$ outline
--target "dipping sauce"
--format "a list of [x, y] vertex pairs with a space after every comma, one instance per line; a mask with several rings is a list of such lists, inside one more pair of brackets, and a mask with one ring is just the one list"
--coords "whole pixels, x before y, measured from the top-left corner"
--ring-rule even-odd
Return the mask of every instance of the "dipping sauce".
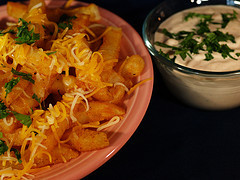
[[[204, 39], [206, 36], [210, 36], [213, 34], [198, 35], [194, 36], [192, 41], [193, 43], [192, 47], [199, 46], [200, 42], [204, 41], [206, 43], [198, 49], [197, 53], [190, 53], [189, 51], [181, 56], [177, 54], [174, 63], [190, 68], [189, 70], [184, 70], [181, 68], [175, 68], [175, 65], [167, 65], [158, 59], [157, 65], [170, 91], [181, 100], [189, 105], [204, 109], [213, 110], [224, 110], [240, 106], [240, 78], [239, 73], [223, 73], [226, 72], [240, 70], [240, 10], [231, 6], [221, 5], [209, 5], [189, 9], [179, 12], [171, 16], [160, 25], [158, 30], [154, 35], [154, 42], [159, 42], [172, 46], [178, 47], [182, 40], [178, 40], [169, 37], [162, 33], [163, 29], [167, 29], [168, 32], [176, 34], [181, 31], [193, 32], [200, 28], [199, 22], [201, 18], [197, 17], [190, 18], [186, 21], [183, 19], [190, 13], [197, 13], [193, 16], [199, 16], [197, 14], [211, 15], [212, 20], [208, 25], [210, 33], [215, 32], [215, 38], [226, 37], [225, 41], [217, 41], [217, 43], [210, 44], [207, 49], [206, 45], [207, 44]], [[160, 50], [170, 59], [174, 57], [175, 53], [171, 48], [155, 45], [155, 49]], [[221, 47], [219, 50], [208, 52], [209, 48], [216, 48], [215, 45]], [[229, 20], [226, 27], [222, 28], [223, 21], [227, 21]], [[201, 73], [195, 71], [201, 70], [206, 72]], [[222, 19], [222, 13], [225, 17], [225, 20]], [[218, 73], [222, 71], [222, 75]], [[214, 42], [214, 39], [210, 41]], [[235, 18], [230, 18], [235, 16]]]
[[[211, 32], [218, 30], [226, 35], [233, 35], [235, 42], [232, 42], [229, 40], [226, 42], [221, 41], [220, 44], [226, 44], [231, 49], [235, 51], [230, 53], [231, 57], [228, 56], [224, 58], [221, 53], [217, 52], [212, 52], [213, 59], [209, 60], [205, 60], [206, 51], [200, 50], [198, 54], [191, 54], [191, 57], [187, 55], [187, 56], [184, 60], [178, 55], [176, 56], [175, 63], [194, 69], [206, 71], [210, 71], [219, 72], [239, 70], [240, 68], [240, 57], [235, 54], [240, 53], [240, 9], [229, 6], [221, 5], [212, 5], [210, 6], [205, 6], [188, 9], [175, 14], [166, 20], [159, 26], [159, 30], [155, 34], [155, 40], [166, 44], [172, 46], [177, 46], [182, 40], [177, 40], [173, 38], [170, 38], [161, 32], [163, 29], [167, 29], [171, 33], [177, 33], [181, 31], [193, 32], [193, 29], [201, 29], [198, 25], [200, 21], [200, 17], [195, 16], [186, 20], [183, 19], [190, 14], [188, 13], [195, 13], [207, 15], [212, 15], [212, 22], [207, 24]], [[226, 26], [227, 27], [222, 28], [221, 25], [225, 21], [222, 17], [222, 13], [223, 14], [227, 15], [229, 19], [230, 19], [230, 16], [234, 14], [236, 17], [235, 19], [231, 19]], [[157, 50], [162, 49], [164, 53], [171, 53], [170, 48], [163, 48], [156, 45], [155, 47]], [[205, 33], [203, 36], [195, 35], [193, 38], [200, 43], [206, 35]]]

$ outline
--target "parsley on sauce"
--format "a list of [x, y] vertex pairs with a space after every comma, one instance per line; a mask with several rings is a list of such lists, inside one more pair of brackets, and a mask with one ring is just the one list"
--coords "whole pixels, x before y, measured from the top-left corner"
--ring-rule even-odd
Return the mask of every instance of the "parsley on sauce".
[[[177, 33], [170, 33], [167, 29], [163, 29], [161, 33], [170, 38], [180, 41], [178, 46], [170, 46], [164, 43], [159, 42], [155, 42], [155, 45], [162, 47], [171, 49], [171, 52], [174, 52], [173, 57], [170, 58], [169, 54], [165, 53], [161, 50], [159, 50], [159, 54], [170, 60], [174, 62], [178, 54], [184, 61], [187, 56], [191, 58], [193, 54], [199, 54], [199, 50], [206, 51], [205, 56], [206, 61], [212, 60], [214, 58], [212, 54], [214, 52], [220, 53], [223, 58], [229, 57], [235, 60], [238, 60], [233, 57], [230, 53], [235, 51], [233, 49], [229, 48], [227, 44], [223, 44], [220, 42], [225, 42], [230, 41], [235, 44], [235, 39], [233, 35], [219, 31], [219, 27], [217, 30], [211, 31], [208, 24], [215, 24], [220, 25], [221, 28], [225, 28], [231, 20], [237, 19], [237, 14], [234, 10], [233, 13], [229, 13], [221, 14], [222, 18], [222, 22], [220, 23], [214, 22], [211, 14], [188, 13], [183, 20], [187, 21], [191, 18], [200, 18], [195, 28], [191, 31], [180, 31]], [[195, 39], [201, 37], [202, 39], [200, 42]], [[236, 56], [239, 57], [240, 53], [235, 53]]]

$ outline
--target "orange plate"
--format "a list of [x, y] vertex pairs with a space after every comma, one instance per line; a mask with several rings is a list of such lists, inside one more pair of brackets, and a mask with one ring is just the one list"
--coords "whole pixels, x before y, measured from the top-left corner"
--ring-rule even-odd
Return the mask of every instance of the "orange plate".
[[[148, 78], [152, 78], [152, 80], [148, 81], [135, 90], [133, 94], [125, 102], [127, 109], [127, 111], [124, 119], [114, 126], [107, 129], [110, 142], [110, 146], [101, 150], [94, 151], [92, 152], [82, 153], [78, 158], [74, 159], [69, 162], [55, 165], [49, 169], [41, 172], [37, 173], [35, 179], [43, 179], [47, 180], [54, 179], [62, 180], [71, 179], [78, 179], [83, 178], [102, 165], [121, 149], [121, 148], [128, 140], [132, 135], [139, 125], [145, 114], [149, 104], [151, 98], [153, 86], [153, 67], [151, 58], [140, 36], [133, 27], [128, 24], [128, 23], [118, 16], [114, 14], [109, 11], [99, 7], [100, 13], [102, 17], [101, 23], [114, 26], [121, 27], [123, 31], [123, 35], [121, 48], [120, 57], [124, 57], [129, 56], [134, 54], [138, 54], [142, 56], [145, 60], [146, 66], [142, 75], [138, 77], [137, 82]], [[6, 5], [0, 7], [0, 21], [6, 21], [7, 17]], [[49, 7], [59, 7], [63, 5], [66, 1], [54, 1], [50, 2], [46, 1]], [[87, 5], [86, 3], [80, 2], [73, 2], [72, 6], [78, 6]]]

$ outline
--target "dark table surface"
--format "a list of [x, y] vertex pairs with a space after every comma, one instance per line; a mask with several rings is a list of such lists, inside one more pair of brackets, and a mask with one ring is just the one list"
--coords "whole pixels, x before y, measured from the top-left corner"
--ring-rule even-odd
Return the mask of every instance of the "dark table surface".
[[[185, 105], [177, 100], [170, 94], [162, 80], [161, 76], [154, 63], [154, 73], [155, 77], [152, 98], [144, 118], [136, 131], [130, 139], [119, 152], [103, 165], [83, 179], [89, 180], [102, 179], [108, 180], [137, 179], [151, 180], [153, 179], [170, 180], [217, 180], [221, 179], [232, 180], [240, 180], [240, 108], [222, 111], [207, 111], [193, 108]], [[84, 1], [95, 3], [101, 7], [109, 10], [123, 18], [137, 30], [140, 35], [142, 26], [144, 19], [151, 9], [155, 7], [162, 0], [115, 0], [97, 0], [93, 1]], [[3, 5], [6, 1], [0, 0]]]

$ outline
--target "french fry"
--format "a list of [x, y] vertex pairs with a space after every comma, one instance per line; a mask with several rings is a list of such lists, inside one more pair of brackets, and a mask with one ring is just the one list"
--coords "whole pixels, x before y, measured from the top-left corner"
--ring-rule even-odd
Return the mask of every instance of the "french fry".
[[103, 132], [99, 132], [87, 129], [82, 129], [81, 127], [77, 126], [73, 128], [71, 133], [70, 136], [70, 140], [68, 143], [76, 149], [81, 152], [90, 151], [94, 150], [101, 149], [108, 146], [109, 144], [109, 140], [108, 142], [107, 135]]
[[3, 121], [1, 119], [0, 124], [0, 132], [4, 133], [9, 134], [15, 133], [16, 130], [21, 127], [21, 123], [19, 123], [14, 116], [8, 116], [7, 118], [6, 116], [6, 121], [10, 124], [8, 125]]
[[126, 58], [125, 61], [124, 61], [122, 66], [120, 72], [122, 76], [128, 79], [131, 79], [140, 75], [144, 68], [145, 64], [145, 63], [142, 57], [138, 55], [133, 55], [131, 56]]
[[8, 15], [12, 17], [17, 19], [22, 18], [27, 11], [28, 10], [28, 6], [24, 4], [18, 2], [14, 2], [8, 1], [7, 4], [7, 11]]
[[47, 154], [43, 154], [40, 156], [38, 156], [35, 158], [36, 168], [44, 167], [45, 166], [54, 164], [67, 162], [71, 160], [72, 159], [77, 158], [80, 154], [81, 153], [71, 148], [70, 145], [66, 144], [62, 144], [59, 146], [57, 146], [51, 151], [48, 153], [51, 155], [52, 161], [50, 162], [49, 156]]
[[76, 15], [77, 18], [73, 21], [72, 29], [71, 29], [66, 33], [70, 35], [71, 35], [75, 33], [84, 32], [85, 30], [84, 28], [89, 26], [90, 22], [90, 16], [88, 15], [82, 14], [80, 15]]
[[73, 149], [70, 145], [66, 144], [61, 144], [60, 146], [53, 148], [55, 149], [51, 152], [53, 161], [54, 164], [66, 162], [70, 161], [72, 159], [77, 158], [80, 154], [80, 152]]
[[110, 92], [108, 87], [103, 87], [105, 88], [100, 89], [97, 93], [93, 95], [94, 98], [100, 101], [109, 101], [113, 100], [113, 96], [111, 92]]
[[107, 32], [103, 38], [103, 44], [100, 46], [99, 51], [100, 52], [101, 52], [105, 61], [113, 59], [117, 59], [119, 58], [120, 46], [122, 36], [122, 32], [121, 28], [114, 27], [110, 27], [112, 28]]
[[114, 116], [121, 116], [125, 114], [125, 110], [124, 108], [114, 104], [108, 102], [92, 101], [88, 103], [90, 108], [86, 113], [85, 111], [85, 107], [81, 104], [80, 103], [76, 109], [75, 107], [75, 113], [77, 118], [85, 119], [85, 122], [93, 122], [98, 121], [109, 120]]
[[[64, 119], [63, 121], [59, 123], [57, 128], [55, 128], [56, 130], [56, 134], [54, 134], [53, 130], [51, 128], [47, 130], [46, 130], [45, 134], [48, 138], [43, 140], [42, 145], [46, 146], [48, 150], [48, 151], [52, 151], [57, 144], [58, 144], [58, 140], [57, 140], [55, 135], [57, 135], [57, 136], [59, 139], [60, 140], [65, 131], [70, 127], [70, 125], [67, 119]], [[54, 126], [53, 124], [52, 126]], [[39, 148], [41, 148], [40, 146]]]
[[14, 127], [14, 132], [10, 133], [4, 133], [4, 131], [0, 131], [3, 132], [5, 137], [9, 140], [9, 142], [13, 141], [13, 146], [19, 147], [23, 144], [24, 138], [23, 140], [20, 136], [20, 134], [22, 130], [22, 128], [15, 129]]
[[28, 11], [29, 11], [37, 7], [38, 9], [40, 7], [43, 13], [47, 12], [46, 11], [46, 5], [44, 0], [30, 0], [30, 1], [28, 5]]
[[61, 14], [66, 14], [72, 16], [78, 14], [82, 14], [89, 15], [90, 17], [90, 21], [93, 22], [99, 21], [101, 18], [98, 7], [94, 4], [90, 4], [87, 6], [83, 6], [78, 8], [72, 9], [59, 9], [59, 12], [63, 13]]

